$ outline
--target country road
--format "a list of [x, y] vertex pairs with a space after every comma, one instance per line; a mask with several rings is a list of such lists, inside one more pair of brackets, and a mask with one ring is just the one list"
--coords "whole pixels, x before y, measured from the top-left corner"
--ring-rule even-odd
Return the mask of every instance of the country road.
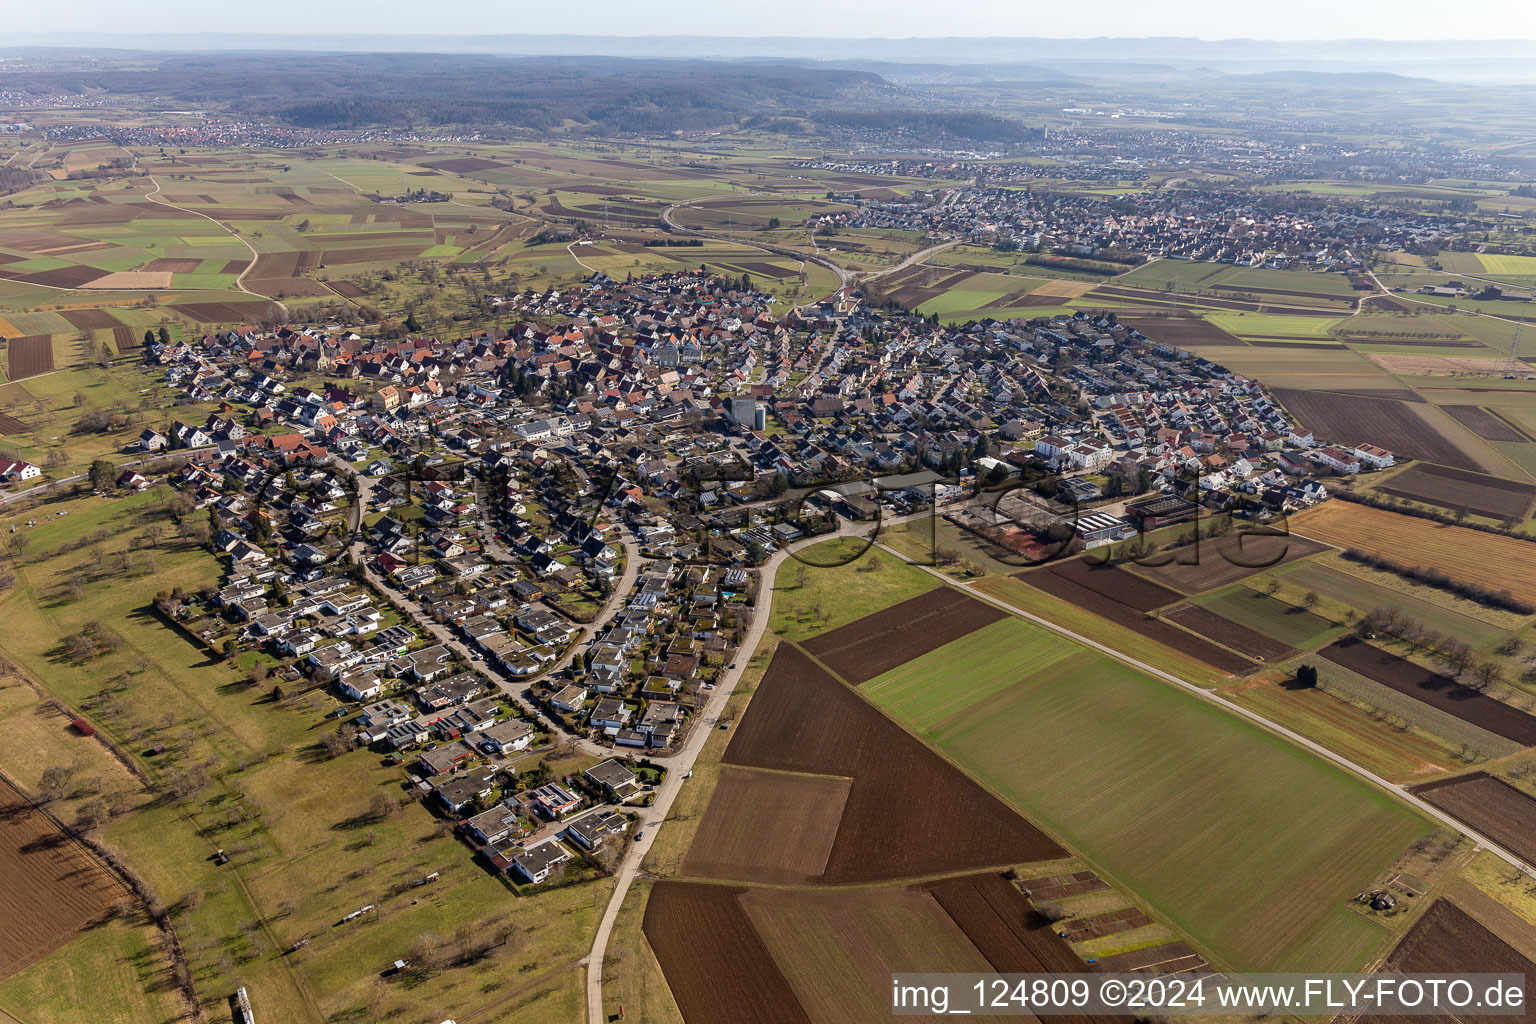
[[148, 179], [155, 185], [154, 190], [144, 195], [146, 199], [174, 210], [209, 221], [240, 242], [251, 253], [251, 261], [237, 277], [235, 283], [236, 288], [242, 292], [262, 301], [274, 303], [287, 317], [290, 311], [285, 304], [275, 299], [251, 291], [244, 286], [244, 279], [255, 267], [260, 254], [243, 236], [212, 216], [178, 206], [160, 194], [162, 186], [154, 175], [148, 175]]
[[[777, 570], [793, 552], [831, 538], [826, 534], [802, 540], [774, 553], [761, 567], [757, 599], [748, 633], [737, 650], [735, 666], [724, 673], [703, 708], [698, 713], [681, 750], [667, 762], [667, 776], [657, 788], [652, 806], [641, 814], [643, 819], [635, 828], [645, 836], [629, 844], [616, 875], [616, 887], [603, 916], [587, 959], [588, 1024], [603, 1024], [606, 1020], [602, 995], [603, 964], [609, 939], [625, 898], [656, 835], [715, 726], [717, 720], [761, 642], [770, 622], [772, 592]], [[839, 519], [839, 535], [851, 525]]]
[[[724, 197], [711, 196], [676, 203], [663, 209], [661, 217], [664, 223], [674, 231], [695, 237], [707, 238], [744, 245], [786, 257], [815, 263], [835, 272], [839, 278], [838, 292], [853, 284], [857, 275], [828, 258], [817, 254], [807, 253], [779, 245], [711, 233], [681, 225], [674, 219], [673, 214], [680, 208], [711, 200], [719, 200]], [[737, 195], [744, 196], [772, 194], [759, 192], [745, 192]]]
[[952, 240], [934, 245], [915, 253], [896, 265], [865, 277], [864, 281], [875, 281], [889, 275], [897, 273], [917, 264], [924, 262], [931, 256], [960, 244], [960, 240]]

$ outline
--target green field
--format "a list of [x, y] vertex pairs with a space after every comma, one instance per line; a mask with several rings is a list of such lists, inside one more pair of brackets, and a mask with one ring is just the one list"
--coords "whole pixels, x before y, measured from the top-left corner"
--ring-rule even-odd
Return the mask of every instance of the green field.
[[1297, 649], [1307, 650], [1331, 641], [1344, 631], [1344, 627], [1296, 606], [1242, 584], [1238, 584], [1195, 599], [1196, 603], [1213, 612]]
[[[1226, 966], [1242, 970], [1353, 970], [1377, 955], [1390, 937], [1385, 927], [1347, 908], [1346, 900], [1378, 878], [1429, 825], [1392, 799], [1226, 711], [1020, 621], [982, 629], [865, 684], [863, 691], [1029, 815], [1052, 829], [1097, 867], [1138, 893]], [[1005, 636], [1029, 650], [1012, 671], [986, 664], [986, 652]], [[1031, 670], [1034, 658], [1045, 662], [1045, 671]]]
[[1140, 661], [1202, 685], [1215, 686], [1227, 678], [1228, 674], [1174, 648], [1151, 642], [1140, 633], [1035, 588], [1013, 577], [982, 579], [973, 584], [974, 588], [1002, 602], [1046, 619], [1075, 633], [1090, 637], [1117, 650], [1133, 654]]
[[[805, 562], [789, 559], [778, 570], [773, 588], [770, 629], [791, 640], [801, 640], [933, 589], [939, 582], [926, 572], [874, 547], [865, 550], [865, 541], [841, 537], [817, 544], [799, 552]], [[836, 564], [850, 558], [849, 564]]]
[[1011, 615], [974, 632], [944, 648], [951, 656], [943, 663], [943, 673], [957, 681], [954, 686], [935, 685], [935, 667], [931, 654], [894, 669], [865, 685], [862, 690], [897, 717], [930, 736], [973, 705], [1011, 687], [1027, 677], [1036, 686], [1045, 678], [1055, 678], [1058, 665], [1063, 671], [1078, 668], [1080, 649], [1074, 644]]
[[1363, 768], [1393, 782], [1411, 784], [1454, 770], [1459, 763], [1449, 749], [1414, 730], [1403, 730], [1343, 698], [1341, 694], [1318, 688], [1296, 689], [1284, 685], [1284, 678], [1250, 677], [1223, 691], [1223, 695], [1270, 721], [1305, 735]]
[[1327, 317], [1260, 313], [1210, 312], [1204, 317], [1213, 324], [1231, 333], [1243, 338], [1330, 339], [1330, 329], [1343, 321]]
[[1536, 257], [1517, 255], [1483, 253], [1476, 256], [1483, 272], [1494, 275], [1521, 276], [1536, 275]]
[[[1476, 616], [1497, 617], [1514, 626], [1514, 616], [1481, 608], [1471, 602], [1385, 574], [1377, 574], [1382, 584], [1309, 559], [1281, 568], [1274, 573], [1286, 588], [1278, 596], [1292, 600], [1301, 599], [1306, 592], [1317, 593], [1322, 600], [1338, 602], [1363, 614], [1377, 608], [1398, 610], [1432, 630], [1459, 637], [1476, 647], [1484, 646], [1503, 636], [1507, 630]], [[1254, 586], [1262, 587], [1268, 576], [1259, 576], [1252, 581]], [[1351, 569], [1371, 573], [1369, 569], [1351, 565]]]

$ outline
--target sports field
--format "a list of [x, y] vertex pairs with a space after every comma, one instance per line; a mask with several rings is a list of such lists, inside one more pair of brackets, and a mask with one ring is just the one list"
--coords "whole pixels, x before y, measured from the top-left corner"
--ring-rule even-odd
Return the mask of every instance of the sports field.
[[[1391, 864], [1428, 824], [1380, 793], [1284, 742], [1196, 698], [1021, 621], [991, 625], [873, 680], [862, 688], [876, 703], [907, 723], [1032, 818], [1051, 828], [1098, 867], [1139, 893], [1227, 966], [1245, 970], [1351, 970], [1377, 953], [1389, 935], [1381, 926], [1346, 909], [1345, 902]], [[987, 659], [1005, 636], [1017, 649]]]

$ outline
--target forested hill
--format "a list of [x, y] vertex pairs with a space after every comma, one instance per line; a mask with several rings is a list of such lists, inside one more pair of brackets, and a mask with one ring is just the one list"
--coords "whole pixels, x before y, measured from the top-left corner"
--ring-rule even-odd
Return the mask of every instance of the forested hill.
[[610, 130], [651, 132], [719, 127], [755, 114], [790, 113], [805, 117], [828, 105], [860, 107], [876, 101], [885, 106], [899, 90], [875, 73], [784, 64], [602, 58], [507, 58], [475, 55], [385, 54], [220, 53], [126, 55], [77, 69], [64, 67], [7, 75], [8, 86], [42, 92], [97, 92], [190, 108], [218, 107], [234, 114], [257, 115], [311, 128], [476, 126], [545, 129], [566, 121]]

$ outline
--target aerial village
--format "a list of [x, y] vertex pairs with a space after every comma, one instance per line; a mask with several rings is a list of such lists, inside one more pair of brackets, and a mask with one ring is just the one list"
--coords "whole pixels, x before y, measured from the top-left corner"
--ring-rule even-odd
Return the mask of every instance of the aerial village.
[[[258, 649], [275, 658], [274, 695], [322, 690], [335, 700], [332, 753], [369, 745], [400, 764], [414, 790], [487, 865], [518, 886], [551, 882], [573, 860], [597, 865], [629, 829], [691, 729], [714, 727], [696, 714], [749, 635], [763, 561], [801, 539], [885, 516], [936, 515], [984, 537], [1070, 535], [1070, 550], [1100, 546], [1215, 509], [1258, 522], [1328, 499], [1327, 479], [1391, 466], [1393, 454], [1360, 438], [1319, 438], [1293, 424], [1258, 383], [1151, 339], [1109, 317], [1084, 314], [950, 326], [866, 305], [854, 289], [812, 306], [782, 309], [750, 283], [698, 271], [619, 282], [598, 274], [575, 288], [494, 299], [514, 325], [501, 336], [375, 340], [323, 325], [233, 329], [192, 343], [155, 342], [143, 355], [187, 400], [218, 408], [203, 420], [145, 429], [132, 447], [145, 456], [143, 471], [124, 470], [115, 487], [139, 490], [162, 478], [208, 517], [207, 543], [227, 568], [219, 586], [161, 595], [156, 605], [189, 639], [229, 658]], [[550, 751], [590, 754], [594, 767], [557, 778], [545, 762]], [[999, 529], [1004, 506], [984, 499], [1001, 488], [1015, 497], [1009, 530]]]

